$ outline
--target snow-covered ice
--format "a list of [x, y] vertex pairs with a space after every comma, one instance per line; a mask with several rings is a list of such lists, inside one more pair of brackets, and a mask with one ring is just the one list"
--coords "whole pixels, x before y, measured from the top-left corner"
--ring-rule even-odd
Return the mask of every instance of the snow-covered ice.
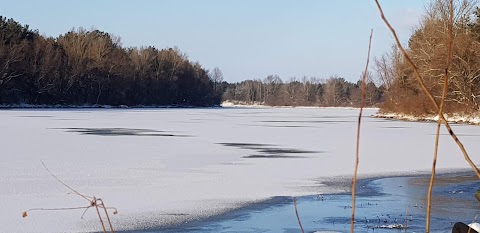
[[[54, 174], [81, 193], [103, 198], [107, 206], [117, 207], [119, 213], [111, 217], [116, 230], [140, 229], [181, 222], [213, 215], [275, 196], [304, 195], [342, 191], [336, 187], [324, 185], [327, 181], [352, 177], [358, 109], [272, 108], [218, 108], [213, 109], [136, 109], [8, 110], [0, 111], [0, 232], [88, 232], [101, 230], [95, 210], [89, 210], [82, 220], [82, 210], [30, 212], [28, 218], [21, 218], [21, 212], [31, 208], [47, 208], [87, 206], [86, 201], [73, 194], [46, 172], [41, 163], [42, 160]], [[430, 170], [436, 124], [396, 121], [367, 117], [376, 111], [367, 109], [362, 126], [360, 172], [361, 177], [421, 173]], [[439, 169], [469, 169], [458, 147], [444, 130], [442, 134], [438, 164]], [[480, 133], [478, 126], [454, 125], [454, 129], [477, 164], [480, 160], [478, 156]]]

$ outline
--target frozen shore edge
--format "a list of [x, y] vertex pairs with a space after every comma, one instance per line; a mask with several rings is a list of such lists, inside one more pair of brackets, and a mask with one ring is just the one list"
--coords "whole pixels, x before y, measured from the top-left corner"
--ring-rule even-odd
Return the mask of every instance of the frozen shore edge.
[[79, 105], [64, 105], [58, 104], [52, 105], [40, 104], [42, 105], [26, 104], [0, 104], [0, 110], [5, 109], [3, 110], [10, 109], [147, 109], [152, 108], [150, 109], [177, 108], [220, 108], [222, 105], [203, 106], [183, 105], [137, 105], [132, 106], [122, 105], [103, 105], [97, 104], [89, 105], [91, 104]]
[[[294, 196], [272, 196], [272, 197], [261, 199], [231, 203], [231, 206], [227, 206], [223, 208], [213, 210], [201, 213], [197, 213], [187, 216], [176, 216], [180, 218], [168, 220], [160, 224], [156, 225], [142, 226], [138, 228], [131, 228], [127, 227], [119, 231], [124, 232], [150, 232], [163, 231], [172, 232], [181, 228], [181, 229], [199, 225], [213, 221], [228, 219], [234, 212], [249, 209], [257, 209], [259, 205], [260, 208], [278, 204], [288, 204]], [[324, 191], [298, 196], [296, 197], [308, 197], [320, 195], [346, 195], [351, 193], [351, 181], [352, 177], [348, 176], [336, 176], [334, 177], [319, 177], [319, 185], [326, 185], [328, 191]], [[358, 179], [357, 187], [363, 186], [376, 180], [400, 177], [426, 177], [431, 175], [430, 171], [424, 170], [420, 171], [400, 172], [376, 174], [368, 174], [360, 176]], [[437, 176], [473, 173], [469, 168], [445, 168], [443, 169], [437, 169]], [[329, 180], [324, 180], [326, 178]]]
[[[438, 115], [427, 115], [417, 116], [406, 114], [387, 112], [379, 112], [371, 116], [374, 118], [392, 119], [399, 120], [417, 122], [437, 122], [439, 118]], [[463, 114], [453, 114], [449, 115], [444, 113], [446, 119], [450, 123], [461, 124], [480, 125], [480, 114], [465, 115]]]

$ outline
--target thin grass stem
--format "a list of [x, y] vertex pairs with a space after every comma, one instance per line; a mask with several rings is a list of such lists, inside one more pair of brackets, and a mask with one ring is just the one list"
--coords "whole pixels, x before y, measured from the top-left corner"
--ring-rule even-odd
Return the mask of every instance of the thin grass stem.
[[102, 228], [104, 233], [107, 233], [104, 222], [103, 221], [102, 217], [99, 210], [99, 206], [97, 204], [97, 200], [94, 196], [94, 205], [98, 215]]
[[361, 125], [361, 120], [363, 112], [363, 109], [366, 103], [366, 80], [368, 69], [370, 57], [371, 45], [373, 33], [373, 29], [371, 29], [369, 40], [368, 51], [367, 59], [365, 69], [362, 78], [362, 100], [358, 119], [357, 130], [356, 153], [355, 161], [354, 174], [352, 180], [352, 209], [350, 223], [350, 232], [353, 233], [354, 231], [355, 220], [356, 200], [356, 193], [357, 179], [359, 160], [360, 135]]
[[435, 178], [436, 172], [436, 166], [438, 154], [439, 142], [440, 134], [440, 130], [442, 122], [443, 111], [446, 95], [448, 90], [449, 70], [452, 60], [453, 34], [453, 0], [450, 0], [449, 12], [448, 31], [448, 36], [447, 57], [445, 70], [444, 77], [444, 81], [442, 95], [438, 113], [438, 119], [437, 124], [433, 158], [431, 176], [427, 196], [427, 205], [426, 222], [426, 226], [425, 230], [427, 233], [430, 232], [431, 213], [432, 199], [432, 195]]
[[89, 202], [90, 204], [91, 200], [88, 197], [82, 194], [65, 183], [61, 180], [54, 174], [50, 171], [44, 163], [42, 160], [41, 162], [43, 166], [46, 170], [51, 176], [64, 186], [69, 189], [73, 192]]
[[103, 200], [102, 199], [98, 199], [101, 200], [101, 205], [104, 210], [104, 211], [106, 215], [107, 220], [111, 231], [111, 233], [114, 233], [114, 229], [110, 219], [109, 216], [107, 209], [105, 206], [105, 204]]
[[299, 216], [297, 208], [296, 197], [293, 197], [293, 201], [295, 212], [297, 219], [301, 232], [302, 233], [304, 233], [304, 230]]

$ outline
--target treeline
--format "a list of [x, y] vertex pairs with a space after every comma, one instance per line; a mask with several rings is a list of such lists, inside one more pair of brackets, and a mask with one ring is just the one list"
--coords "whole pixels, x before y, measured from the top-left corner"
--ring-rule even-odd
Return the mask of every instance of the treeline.
[[[337, 77], [332, 77], [326, 80], [322, 80], [317, 78], [310, 78], [304, 77], [300, 80], [293, 78], [284, 83], [278, 75], [271, 75], [263, 80], [248, 80], [232, 84], [223, 83], [224, 89], [223, 100], [240, 103], [250, 104], [255, 103], [273, 106], [322, 106], [345, 107], [356, 107], [360, 106], [362, 99], [361, 82], [353, 83], [347, 81], [343, 78]], [[372, 82], [368, 82], [366, 89], [366, 102], [367, 106], [376, 106], [383, 101], [383, 87], [378, 87]]]
[[[192, 62], [176, 48], [159, 49], [152, 47], [138, 47], [125, 48], [121, 46], [120, 39], [108, 33], [97, 30], [74, 29], [55, 38], [42, 36], [36, 31], [11, 19], [0, 17], [0, 105], [28, 104], [33, 105], [104, 105], [151, 106], [168, 105], [191, 106], [208, 106], [219, 105], [222, 100], [246, 103], [257, 103], [274, 106], [359, 106], [361, 102], [361, 92], [360, 83], [351, 83], [340, 77], [332, 77], [326, 80], [305, 77], [300, 80], [293, 78], [286, 82], [276, 75], [269, 76], [263, 80], [250, 80], [230, 84], [224, 81], [220, 70], [217, 66], [210, 72], [202, 67], [198, 62]], [[367, 106], [375, 106], [383, 101], [384, 88], [369, 82], [367, 86]]]
[[189, 61], [187, 57], [176, 49], [157, 49], [153, 47], [131, 48], [122, 48], [119, 38], [98, 30], [87, 31], [83, 29], [73, 30], [55, 38], [47, 38], [13, 20], [0, 17], [0, 104], [4, 104], [95, 105], [159, 105], [208, 106], [220, 104], [222, 93], [214, 90], [214, 83], [209, 77], [208, 71], [203, 68], [199, 63]]
[[[476, 6], [476, 1], [464, 0], [455, 2], [453, 33], [453, 60], [449, 69], [448, 92], [444, 112], [457, 112], [470, 113], [479, 111], [480, 97], [480, 9]], [[447, 49], [449, 41], [448, 31], [449, 1], [445, 0], [433, 0], [427, 8], [426, 13], [422, 16], [420, 24], [409, 40], [407, 48], [408, 52], [422, 76], [427, 87], [439, 104], [442, 93], [447, 54]], [[380, 110], [415, 114], [436, 114], [436, 110], [431, 102], [423, 92], [415, 77], [412, 69], [407, 63], [398, 49], [394, 46], [391, 51], [375, 59], [375, 68], [382, 84], [385, 88], [385, 101]]]

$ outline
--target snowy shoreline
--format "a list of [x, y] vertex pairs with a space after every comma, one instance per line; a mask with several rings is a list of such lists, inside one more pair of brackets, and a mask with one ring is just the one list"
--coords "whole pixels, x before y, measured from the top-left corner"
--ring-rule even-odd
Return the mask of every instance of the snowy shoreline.
[[[334, 107], [314, 106], [276, 106], [264, 105], [266, 104], [256, 102], [252, 103], [241, 102], [237, 102], [223, 101], [220, 106], [222, 107], [231, 108], [288, 108], [309, 109], [339, 109], [354, 110], [358, 110], [361, 108], [355, 107]], [[366, 107], [363, 109], [378, 110], [378, 108], [376, 107]]]
[[120, 105], [117, 106], [113, 105], [88, 104], [82, 105], [64, 105], [58, 104], [52, 105], [40, 104], [42, 105], [26, 104], [0, 104], [0, 110], [14, 109], [25, 109], [29, 110], [42, 109], [67, 109], [65, 110], [72, 109], [152, 109], [175, 108], [220, 108], [222, 105], [203, 106], [183, 105], [132, 105], [134, 106]]
[[[42, 109], [109, 109], [149, 109], [178, 108], [199, 108], [197, 109], [206, 108], [296, 108], [303, 109], [301, 108], [312, 109], [350, 109], [348, 110], [357, 109], [361, 109], [357, 107], [333, 107], [311, 106], [275, 106], [265, 105], [261, 103], [235, 103], [227, 101], [223, 101], [220, 105], [204, 106], [180, 105], [135, 105], [131, 106], [123, 105], [117, 105], [119, 106], [111, 105], [90, 104], [80, 105], [63, 105], [59, 104], [51, 105], [42, 104], [38, 105], [30, 104], [0, 104], [0, 110], [13, 109], [25, 109], [29, 110]], [[378, 108], [374, 107], [365, 107], [364, 109], [378, 110]]]
[[[375, 118], [392, 119], [407, 121], [416, 122], [438, 122], [438, 115], [431, 115], [415, 116], [407, 114], [395, 113], [388, 112], [384, 113], [378, 112], [371, 117]], [[461, 124], [480, 125], [480, 114], [467, 115], [455, 114], [451, 115], [445, 114], [446, 119], [450, 123]]]

